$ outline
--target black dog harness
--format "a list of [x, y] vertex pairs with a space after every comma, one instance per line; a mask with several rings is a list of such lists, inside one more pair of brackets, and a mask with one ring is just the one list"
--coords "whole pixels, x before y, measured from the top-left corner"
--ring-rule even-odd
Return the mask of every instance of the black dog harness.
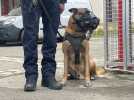
[[64, 38], [64, 39], [69, 41], [71, 44], [74, 50], [75, 56], [75, 64], [80, 64], [80, 49], [82, 46], [83, 39], [84, 41], [86, 38], [86, 36], [84, 35], [77, 36], [69, 34], [70, 33], [66, 33], [65, 37]]

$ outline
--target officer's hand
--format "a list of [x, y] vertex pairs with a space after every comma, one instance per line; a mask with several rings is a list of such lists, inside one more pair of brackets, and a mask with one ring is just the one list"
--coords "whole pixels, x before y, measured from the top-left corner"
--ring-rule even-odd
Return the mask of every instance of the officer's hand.
[[62, 13], [63, 12], [65, 7], [63, 3], [60, 3], [59, 5], [60, 13]]

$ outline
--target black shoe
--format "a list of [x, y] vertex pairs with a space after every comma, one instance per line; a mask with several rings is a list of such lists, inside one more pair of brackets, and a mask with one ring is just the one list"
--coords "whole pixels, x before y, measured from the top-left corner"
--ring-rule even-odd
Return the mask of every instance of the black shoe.
[[46, 81], [42, 80], [41, 85], [43, 87], [48, 87], [49, 89], [56, 90], [61, 90], [63, 86], [54, 79], [50, 79], [48, 80], [44, 80]]
[[24, 87], [24, 91], [30, 91], [28, 92], [32, 91], [35, 91], [36, 89], [37, 80], [35, 79], [30, 79], [30, 78], [26, 80], [26, 83]]

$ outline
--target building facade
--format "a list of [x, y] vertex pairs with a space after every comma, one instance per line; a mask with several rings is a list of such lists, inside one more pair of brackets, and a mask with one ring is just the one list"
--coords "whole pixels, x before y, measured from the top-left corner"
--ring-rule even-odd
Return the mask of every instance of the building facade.
[[0, 15], [7, 15], [11, 9], [15, 8], [20, 5], [20, 0], [0, 0]]
[[[20, 0], [0, 0], [0, 15], [7, 15], [10, 10], [20, 5]], [[97, 16], [101, 19], [102, 22], [103, 20], [103, 0], [90, 0], [93, 10]]]

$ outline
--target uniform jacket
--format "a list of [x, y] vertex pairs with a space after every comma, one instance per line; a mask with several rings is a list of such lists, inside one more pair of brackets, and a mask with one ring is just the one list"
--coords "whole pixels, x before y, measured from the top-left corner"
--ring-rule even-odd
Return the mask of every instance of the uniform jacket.
[[59, 0], [61, 4], [62, 3], [66, 3], [68, 1], [66, 0]]

